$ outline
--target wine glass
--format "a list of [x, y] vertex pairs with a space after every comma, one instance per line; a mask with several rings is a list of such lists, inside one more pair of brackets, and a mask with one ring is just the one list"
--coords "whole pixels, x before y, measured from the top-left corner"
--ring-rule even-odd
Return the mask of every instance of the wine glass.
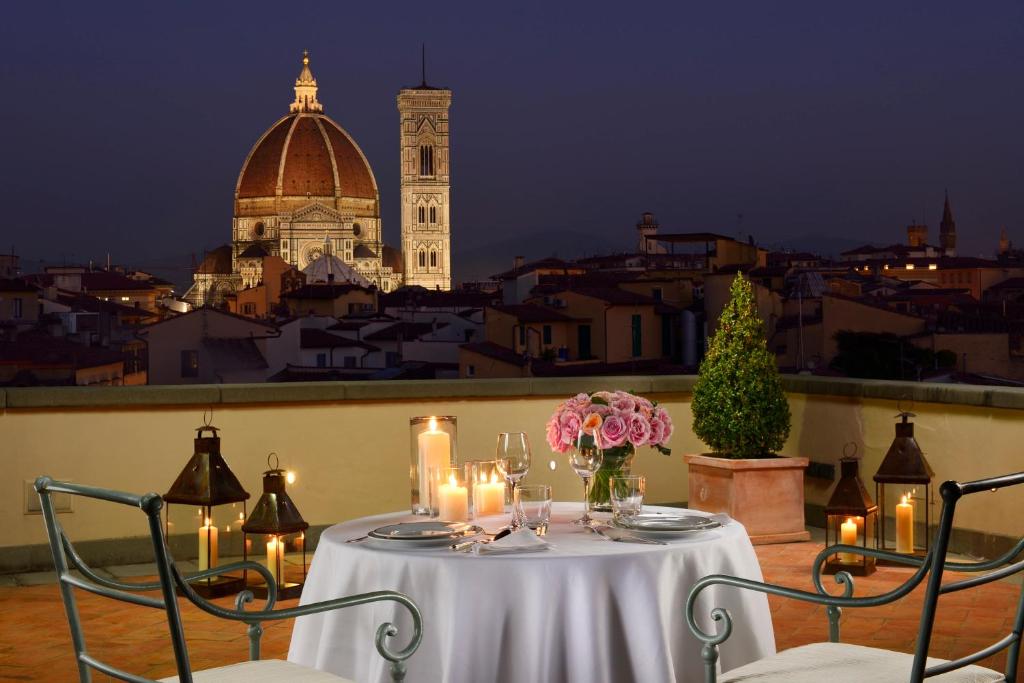
[[528, 473], [531, 462], [531, 452], [528, 438], [526, 434], [521, 432], [503, 432], [498, 435], [496, 453], [497, 467], [499, 471], [509, 484], [512, 493], [513, 505], [510, 529], [515, 530], [525, 526], [524, 517], [516, 492], [517, 483]]
[[603, 459], [603, 450], [594, 442], [585, 443], [581, 437], [575, 448], [569, 450], [570, 467], [583, 479], [585, 492], [584, 497], [584, 515], [571, 523], [578, 525], [587, 526], [592, 524], [593, 520], [590, 516], [590, 504], [589, 500], [590, 482], [594, 474], [601, 466]]

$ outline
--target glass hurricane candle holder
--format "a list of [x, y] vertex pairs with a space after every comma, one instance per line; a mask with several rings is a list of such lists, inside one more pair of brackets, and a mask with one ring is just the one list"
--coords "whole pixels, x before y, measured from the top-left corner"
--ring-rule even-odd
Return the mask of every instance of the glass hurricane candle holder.
[[436, 486], [437, 514], [440, 519], [447, 522], [467, 522], [470, 518], [470, 512], [468, 486], [464, 476], [463, 468], [455, 467], [439, 468]]
[[430, 469], [434, 467], [451, 467], [456, 463], [457, 449], [457, 418], [453, 416], [423, 416], [410, 418], [410, 470], [411, 510], [413, 514], [431, 515], [431, 508], [429, 486]]
[[506, 492], [506, 483], [497, 466], [497, 461], [472, 461], [465, 463], [465, 477], [468, 482], [472, 514], [476, 518], [491, 516], [500, 516], [505, 514]]

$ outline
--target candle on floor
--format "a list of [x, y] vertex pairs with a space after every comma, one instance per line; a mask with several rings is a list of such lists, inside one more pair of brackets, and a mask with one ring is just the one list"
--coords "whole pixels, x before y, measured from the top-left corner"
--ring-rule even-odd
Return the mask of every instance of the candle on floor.
[[468, 522], [469, 512], [467, 487], [459, 485], [454, 475], [450, 475], [448, 481], [438, 485], [438, 502], [439, 516], [443, 521]]
[[448, 433], [438, 430], [436, 418], [429, 421], [429, 430], [418, 435], [418, 453], [420, 504], [425, 506], [429, 499], [430, 484], [429, 477], [429, 470], [433, 467], [449, 467], [451, 463], [451, 440]]
[[212, 568], [217, 566], [218, 556], [218, 531], [217, 527], [211, 525], [211, 520], [207, 518], [204, 525], [200, 527], [198, 538], [198, 567], [200, 571]]
[[304, 545], [304, 532], [301, 532], [299, 536], [294, 540], [295, 548], [295, 552], [302, 552]]
[[896, 506], [896, 551], [899, 553], [905, 553], [909, 554], [914, 552], [914, 546], [913, 533], [914, 521], [913, 506], [908, 495], [903, 495], [901, 499], [901, 503]]
[[497, 481], [497, 476], [492, 471], [490, 481], [486, 481], [486, 476], [482, 472], [480, 480], [474, 487], [474, 511], [477, 516], [495, 515], [504, 513], [505, 489], [505, 483]]
[[266, 545], [267, 566], [276, 584], [280, 586], [282, 582], [282, 575], [283, 543], [274, 535]]
[[[853, 518], [848, 518], [841, 526], [841, 543], [845, 545], [857, 545], [857, 525]], [[858, 558], [857, 554], [844, 552], [840, 554], [840, 562], [848, 564], [853, 564], [857, 562]]]

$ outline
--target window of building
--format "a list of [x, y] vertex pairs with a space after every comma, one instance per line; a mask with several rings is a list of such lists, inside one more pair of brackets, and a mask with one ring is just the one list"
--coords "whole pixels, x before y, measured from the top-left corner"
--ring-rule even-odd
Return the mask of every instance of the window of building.
[[641, 329], [642, 321], [642, 316], [638, 314], [634, 314], [632, 317], [631, 331], [632, 335], [632, 357], [638, 357], [642, 355], [642, 333]]
[[242, 309], [243, 314], [248, 315], [255, 315], [256, 309], [256, 303], [244, 303]]
[[432, 146], [428, 145], [420, 145], [420, 176], [434, 176], [434, 151]]
[[437, 220], [436, 219], [436, 207], [432, 206], [429, 209], [429, 220], [430, 224], [436, 224]]
[[663, 289], [659, 287], [652, 289], [652, 296], [656, 301], [661, 302], [663, 299]]
[[355, 356], [345, 356], [343, 363], [345, 368], [356, 368], [356, 360], [357, 360]]
[[181, 377], [199, 377], [198, 366], [198, 350], [184, 350], [180, 352], [181, 368]]
[[466, 373], [468, 377], [474, 377], [476, 373], [475, 372], [475, 366], [471, 364], [467, 366]]
[[425, 217], [425, 207], [421, 206], [418, 209], [418, 223], [423, 224], [426, 222]]
[[426, 266], [426, 254], [425, 250], [420, 249], [418, 253], [418, 264], [421, 268]]
[[436, 268], [438, 264], [437, 254], [436, 250], [431, 250], [430, 255], [430, 268]]
[[18, 298], [14, 298], [12, 301], [12, 316], [14, 319], [18, 319], [22, 318], [23, 314], [23, 304], [22, 299]]
[[386, 367], [397, 367], [401, 362], [401, 357], [399, 353], [392, 351], [387, 351], [385, 359]]
[[543, 325], [542, 331], [543, 343], [545, 345], [550, 345], [552, 342], [552, 329], [551, 325]]
[[316, 357], [316, 364], [318, 368], [323, 368], [327, 367], [327, 353], [318, 353]]
[[519, 345], [524, 348], [526, 344], [526, 326], [520, 325], [518, 329]]
[[591, 326], [587, 324], [581, 324], [578, 328], [578, 351], [579, 359], [584, 360], [592, 357], [591, 340]]

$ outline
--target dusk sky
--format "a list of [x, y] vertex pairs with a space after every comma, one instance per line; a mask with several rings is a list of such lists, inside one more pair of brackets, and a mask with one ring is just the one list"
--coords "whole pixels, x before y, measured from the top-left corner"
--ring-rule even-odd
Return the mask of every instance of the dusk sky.
[[633, 244], [638, 214], [653, 210], [665, 231], [747, 232], [764, 246], [903, 242], [908, 221], [925, 219], [936, 243], [944, 188], [949, 187], [963, 255], [992, 255], [1004, 223], [1016, 243], [1024, 245], [1024, 6], [1016, 0], [984, 2], [854, 3], [788, 2], [662, 3], [383, 3], [19, 3], [7, 7], [0, 31], [4, 226], [0, 248], [52, 262], [111, 258], [138, 267], [177, 266], [187, 281], [188, 254], [229, 242], [234, 185], [247, 152], [263, 131], [287, 111], [303, 48], [309, 49], [325, 112], [348, 130], [368, 157], [379, 183], [386, 240], [399, 242], [397, 89], [419, 83], [421, 41], [427, 44], [429, 82], [455, 91], [451, 115], [453, 260], [456, 279], [486, 275], [492, 258], [510, 262], [513, 254], [569, 256]]

